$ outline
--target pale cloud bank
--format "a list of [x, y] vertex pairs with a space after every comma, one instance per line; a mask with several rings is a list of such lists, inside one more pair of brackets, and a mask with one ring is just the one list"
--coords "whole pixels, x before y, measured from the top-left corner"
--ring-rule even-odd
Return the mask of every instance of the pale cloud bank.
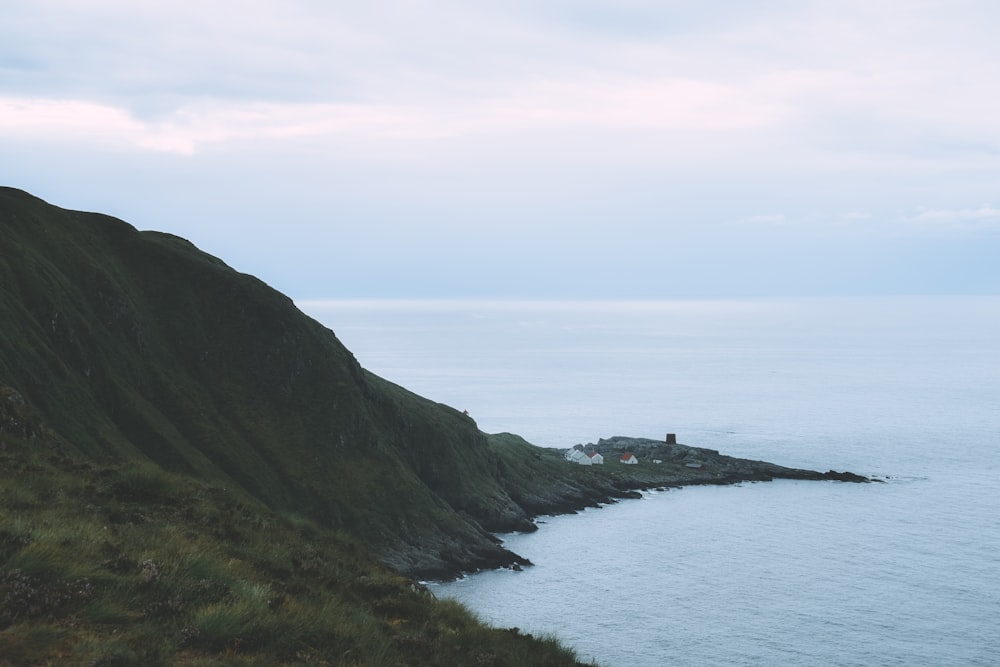
[[194, 101], [153, 119], [142, 118], [122, 107], [84, 100], [0, 97], [0, 134], [21, 138], [26, 133], [62, 140], [123, 142], [147, 150], [194, 154], [201, 145], [298, 137], [384, 141], [449, 139], [477, 135], [507, 134], [526, 131], [688, 131], [711, 132], [743, 131], [775, 125], [786, 111], [779, 104], [761, 103], [736, 88], [695, 81], [666, 80], [662, 81], [569, 83], [549, 82], [531, 85], [506, 98], [465, 100], [462, 104], [393, 105], [387, 104], [236, 102], [229, 100]]
[[206, 102], [180, 108], [161, 118], [149, 120], [133, 115], [126, 109], [92, 102], [39, 99], [0, 99], [0, 132], [19, 139], [32, 132], [40, 140], [99, 142], [130, 145], [145, 150], [192, 155], [202, 146], [229, 142], [271, 140], [299, 137], [378, 136], [385, 138], [413, 137], [430, 130], [430, 123], [421, 123], [418, 116], [389, 108], [355, 105], [287, 105], [263, 103], [233, 104]]
[[991, 229], [1000, 230], [1000, 209], [996, 208], [989, 204], [984, 204], [977, 208], [957, 209], [930, 209], [924, 210], [908, 218], [909, 222], [928, 228], [958, 229], [966, 230]]
[[754, 215], [743, 218], [737, 221], [737, 224], [752, 225], [781, 226], [785, 225], [788, 221], [787, 217], [783, 214], [765, 214], [763, 215]]

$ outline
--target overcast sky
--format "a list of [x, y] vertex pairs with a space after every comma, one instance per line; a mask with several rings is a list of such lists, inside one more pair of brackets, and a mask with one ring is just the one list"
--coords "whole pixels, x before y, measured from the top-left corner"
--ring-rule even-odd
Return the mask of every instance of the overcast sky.
[[173, 232], [294, 297], [419, 297], [656, 298], [882, 294], [1000, 293], [1000, 5], [994, 0], [735, 1], [609, 0], [385, 1], [263, 0], [4, 0], [0, 13], [0, 184], [23, 188], [62, 207], [109, 212], [141, 228]]

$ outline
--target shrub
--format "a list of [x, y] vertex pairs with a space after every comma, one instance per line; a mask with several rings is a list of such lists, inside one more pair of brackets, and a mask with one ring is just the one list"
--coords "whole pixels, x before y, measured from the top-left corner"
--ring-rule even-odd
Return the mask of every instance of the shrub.
[[129, 465], [121, 470], [112, 486], [113, 493], [123, 499], [131, 501], [169, 503], [175, 501], [175, 494], [176, 484], [173, 476], [154, 464], [142, 462]]

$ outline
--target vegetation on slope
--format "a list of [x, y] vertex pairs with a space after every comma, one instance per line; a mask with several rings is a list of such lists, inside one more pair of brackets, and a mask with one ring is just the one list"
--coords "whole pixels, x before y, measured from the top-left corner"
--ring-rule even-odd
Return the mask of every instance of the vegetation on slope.
[[9, 388], [0, 392], [0, 600], [0, 665], [88, 664], [93, 665], [574, 665], [574, 657], [552, 640], [484, 626], [457, 603], [435, 600], [423, 587], [375, 562], [351, 536], [327, 530], [298, 515], [273, 512], [211, 483], [164, 471], [152, 463], [98, 464], [68, 453]]
[[59, 209], [16, 189], [0, 188], [0, 394], [0, 664], [170, 664], [539, 664], [574, 664], [572, 656], [551, 642], [486, 628], [454, 603], [435, 601], [404, 575], [447, 576], [465, 569], [519, 562], [488, 531], [529, 525], [526, 513], [504, 491], [500, 456], [470, 418], [365, 372], [329, 330], [299, 312], [289, 299], [174, 236], [136, 230], [115, 218]]
[[94, 460], [138, 460], [217, 483], [275, 509], [295, 511], [328, 528], [351, 533], [398, 570], [425, 576], [517, 560], [497, 545], [487, 531], [526, 522], [526, 515], [507, 495], [497, 477], [496, 456], [472, 420], [453, 409], [426, 400], [364, 371], [331, 331], [299, 312], [289, 299], [250, 276], [240, 274], [177, 237], [141, 231], [111, 217], [61, 210], [17, 190], [0, 189], [0, 220], [4, 241], [0, 255], [0, 318], [4, 323], [4, 339], [0, 349], [0, 382], [17, 389], [73, 451]]

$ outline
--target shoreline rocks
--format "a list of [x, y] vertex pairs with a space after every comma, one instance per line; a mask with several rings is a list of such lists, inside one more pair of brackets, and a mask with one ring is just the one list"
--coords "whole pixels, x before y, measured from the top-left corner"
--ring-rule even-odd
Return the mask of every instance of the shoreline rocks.
[[[641, 491], [689, 486], [724, 485], [780, 479], [866, 483], [874, 480], [851, 472], [819, 471], [785, 467], [769, 462], [731, 457], [714, 450], [647, 439], [617, 436], [584, 446], [602, 454], [608, 463], [598, 466], [582, 466], [566, 461], [567, 474], [548, 479], [544, 485], [508, 490], [510, 497], [523, 513], [515, 517], [509, 510], [502, 516], [478, 517], [483, 529], [492, 533], [531, 532], [538, 529], [537, 521], [540, 517], [564, 515], [615, 503], [623, 499], [641, 499]], [[460, 554], [452, 553], [446, 558], [436, 559], [438, 567], [404, 567], [412, 572], [416, 570], [422, 579], [451, 580], [469, 573], [488, 569], [517, 568], [531, 565], [530, 561], [506, 549], [498, 539], [495, 551]], [[619, 456], [626, 451], [636, 454], [642, 463], [638, 465], [620, 465]], [[420, 547], [408, 551], [419, 560], [426, 560], [427, 550], [420, 559]], [[700, 463], [696, 468], [687, 466], [692, 460]]]

